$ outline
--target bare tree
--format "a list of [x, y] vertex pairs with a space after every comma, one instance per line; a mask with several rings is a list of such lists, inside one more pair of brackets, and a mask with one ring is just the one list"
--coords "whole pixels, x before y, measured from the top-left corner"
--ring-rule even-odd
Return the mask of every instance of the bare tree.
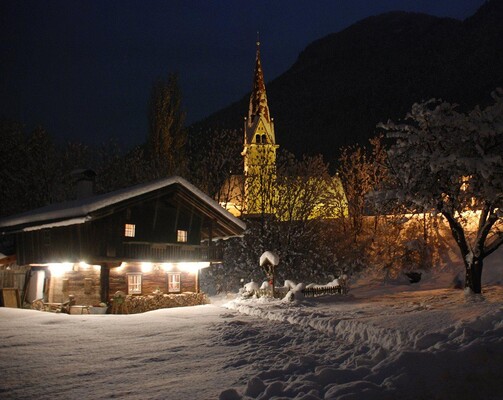
[[268, 146], [257, 146], [254, 150], [253, 154], [249, 155], [249, 167], [245, 174], [245, 193], [244, 214], [251, 215], [260, 218], [263, 226], [266, 219], [273, 215], [276, 210], [276, 201], [278, 197], [278, 189], [276, 151], [274, 147]]
[[339, 166], [338, 173], [343, 185], [347, 200], [349, 227], [355, 244], [363, 232], [364, 220], [364, 215], [374, 214], [374, 232], [377, 228], [378, 216], [371, 207], [372, 203], [366, 201], [367, 194], [381, 187], [386, 180], [388, 176], [386, 165], [386, 154], [383, 144], [382, 136], [378, 136], [370, 140], [370, 151], [365, 147], [357, 145], [343, 148], [339, 161]]

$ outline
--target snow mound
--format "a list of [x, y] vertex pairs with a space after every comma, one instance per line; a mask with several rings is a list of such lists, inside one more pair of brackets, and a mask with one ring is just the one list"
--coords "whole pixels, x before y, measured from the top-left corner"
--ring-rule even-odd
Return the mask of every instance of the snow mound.
[[[289, 302], [296, 301], [298, 302], [303, 300], [304, 298], [303, 290], [305, 289], [305, 285], [303, 283], [299, 283], [299, 284], [290, 286], [290, 289], [284, 297], [282, 301], [285, 302]], [[286, 280], [285, 285], [286, 287], [286, 282], [291, 282]]]
[[258, 283], [257, 283], [252, 280], [252, 281], [245, 284], [244, 287], [244, 291], [252, 293], [259, 290], [259, 286]]
[[269, 288], [270, 286], [269, 282], [268, 281], [264, 281], [260, 287], [261, 290], [264, 290]]

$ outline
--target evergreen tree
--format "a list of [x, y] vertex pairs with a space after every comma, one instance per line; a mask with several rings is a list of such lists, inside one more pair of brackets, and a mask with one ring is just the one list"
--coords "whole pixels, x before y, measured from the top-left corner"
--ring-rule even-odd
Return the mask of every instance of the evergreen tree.
[[148, 154], [157, 177], [163, 177], [175, 174], [186, 176], [187, 164], [185, 150], [187, 135], [184, 127], [185, 115], [181, 107], [181, 101], [182, 97], [178, 82], [178, 78], [176, 74], [170, 74], [167, 80], [161, 79], [154, 83], [151, 92], [149, 106], [149, 134], [147, 146]]
[[4, 120], [0, 122], [0, 189], [0, 216], [10, 215], [27, 209], [25, 183], [28, 176], [24, 163], [26, 159], [26, 139], [23, 130], [23, 125], [17, 122]]
[[59, 154], [49, 133], [43, 127], [37, 127], [28, 138], [27, 143], [27, 158], [25, 163], [25, 167], [29, 172], [29, 178], [27, 182], [27, 188], [29, 192], [29, 208], [35, 208], [47, 205], [53, 203], [56, 199], [57, 190], [62, 177], [61, 171], [59, 167]]
[[125, 154], [124, 151], [115, 139], [111, 139], [101, 145], [98, 151], [99, 156], [97, 174], [96, 189], [98, 193], [104, 193], [142, 183], [147, 182], [159, 177], [158, 171], [154, 170], [151, 160], [147, 159], [143, 146], [137, 146]]
[[190, 161], [190, 181], [211, 197], [216, 199], [220, 202], [225, 203], [229, 201], [231, 196], [229, 192], [236, 191], [229, 179], [234, 174], [240, 174], [243, 168], [241, 155], [242, 147], [240, 140], [242, 137], [242, 131], [223, 129], [213, 129], [202, 131], [192, 131], [189, 136], [188, 157]]

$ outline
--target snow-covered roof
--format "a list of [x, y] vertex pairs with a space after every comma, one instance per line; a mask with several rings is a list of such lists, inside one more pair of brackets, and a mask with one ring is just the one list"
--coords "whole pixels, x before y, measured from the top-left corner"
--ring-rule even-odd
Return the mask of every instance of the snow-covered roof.
[[262, 266], [267, 262], [275, 266], [279, 264], [279, 256], [276, 254], [270, 251], [267, 251], [263, 253], [260, 258], [260, 266]]
[[52, 227], [79, 224], [84, 223], [89, 220], [89, 214], [114, 204], [176, 184], [182, 186], [223, 217], [238, 226], [244, 230], [246, 226], [245, 223], [235, 217], [224, 209], [215, 201], [184, 179], [178, 176], [173, 176], [146, 183], [104, 194], [77, 200], [61, 203], [51, 205], [23, 213], [0, 219], [0, 229], [23, 226], [23, 230], [34, 230]]

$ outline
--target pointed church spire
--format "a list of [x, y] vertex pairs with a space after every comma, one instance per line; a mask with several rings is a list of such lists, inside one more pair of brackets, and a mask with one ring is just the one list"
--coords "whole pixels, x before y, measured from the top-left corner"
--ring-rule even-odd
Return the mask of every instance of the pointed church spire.
[[253, 85], [253, 87], [250, 99], [248, 117], [248, 121], [253, 121], [255, 116], [263, 116], [267, 122], [270, 122], [270, 118], [263, 72], [260, 57], [260, 42], [257, 32], [257, 40], [256, 44], [257, 46], [255, 66]]
[[244, 146], [242, 151], [245, 181], [244, 193], [245, 197], [245, 212], [250, 215], [264, 213], [269, 214], [273, 211], [269, 200], [274, 197], [275, 190], [268, 190], [274, 187], [276, 178], [276, 153], [278, 146], [275, 139], [274, 122], [270, 116], [260, 56], [260, 42], [257, 36], [257, 45], [253, 87], [250, 98], [248, 116], [244, 122]]

